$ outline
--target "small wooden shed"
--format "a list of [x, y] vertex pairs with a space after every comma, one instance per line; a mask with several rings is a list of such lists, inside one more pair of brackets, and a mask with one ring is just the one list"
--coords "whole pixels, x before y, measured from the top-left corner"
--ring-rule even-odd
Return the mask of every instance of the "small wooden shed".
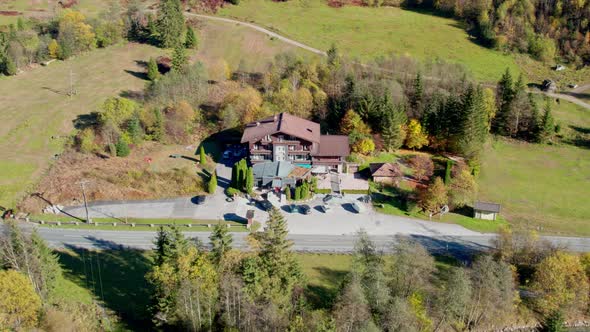
[[485, 202], [476, 202], [474, 205], [474, 218], [480, 219], [491, 220], [496, 220], [497, 216], [500, 212], [501, 207], [500, 204]]

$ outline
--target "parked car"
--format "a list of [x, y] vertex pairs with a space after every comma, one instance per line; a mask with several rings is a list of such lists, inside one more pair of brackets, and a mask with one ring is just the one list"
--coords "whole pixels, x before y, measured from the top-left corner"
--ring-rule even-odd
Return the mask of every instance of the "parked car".
[[352, 209], [357, 213], [361, 213], [365, 211], [365, 207], [362, 203], [358, 202], [355, 202], [351, 203], [351, 205]]
[[325, 213], [328, 213], [332, 208], [327, 204], [322, 204], [324, 205], [320, 205], [317, 207], [321, 212]]
[[303, 204], [305, 205], [301, 205], [300, 210], [301, 213], [306, 215], [311, 214], [311, 207], [309, 205]]
[[259, 205], [262, 210], [267, 211], [271, 210], [273, 206], [268, 200], [262, 200], [258, 202]]
[[199, 195], [195, 197], [194, 196], [193, 202], [197, 205], [201, 205], [205, 203], [206, 197], [205, 195]]
[[572, 89], [576, 89], [578, 86], [577, 84], [573, 83], [569, 84], [568, 87]]
[[231, 152], [229, 151], [225, 151], [223, 154], [222, 159], [225, 160], [229, 159], [231, 154]]
[[295, 213], [299, 212], [299, 207], [295, 204], [291, 204], [286, 206], [286, 210], [290, 213]]
[[322, 198], [323, 203], [327, 204], [328, 203], [335, 198], [334, 197], [334, 196], [330, 194], [326, 195], [326, 196]]

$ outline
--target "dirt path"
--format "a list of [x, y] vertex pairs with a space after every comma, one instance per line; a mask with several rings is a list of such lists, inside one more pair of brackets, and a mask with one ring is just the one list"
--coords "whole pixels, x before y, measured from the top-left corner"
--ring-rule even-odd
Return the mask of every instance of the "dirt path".
[[[286, 37], [270, 30], [254, 24], [233, 19], [192, 13], [185, 13], [186, 16], [218, 21], [244, 26], [258, 31], [289, 44], [309, 51], [322, 56], [327, 56], [326, 52]], [[529, 90], [530, 93], [544, 94], [550, 97], [566, 100], [590, 110], [590, 104], [587, 103], [571, 95], [562, 93], [550, 93], [537, 90]], [[359, 65], [368, 68], [376, 69], [385, 72], [393, 74], [393, 72], [385, 69], [361, 63], [356, 63]], [[586, 89], [590, 88], [590, 83], [579, 87], [571, 91], [575, 93], [581, 92]], [[487, 84], [483, 85], [487, 87], [495, 88], [495, 85]], [[433, 80], [438, 78], [427, 77], [423, 78]]]

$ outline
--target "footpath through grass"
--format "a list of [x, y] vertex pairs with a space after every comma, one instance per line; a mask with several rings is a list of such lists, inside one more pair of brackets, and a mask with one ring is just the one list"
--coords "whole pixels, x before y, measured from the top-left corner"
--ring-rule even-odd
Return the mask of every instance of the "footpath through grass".
[[463, 24], [455, 20], [424, 13], [389, 7], [376, 8], [352, 6], [345, 6], [341, 8], [330, 8], [324, 0], [308, 0], [279, 2], [263, 0], [247, 0], [236, 6], [230, 5], [225, 6], [217, 13], [221, 16], [230, 17], [258, 24], [319, 49], [327, 50], [334, 42], [343, 55], [369, 60], [375, 57], [393, 54], [409, 56], [424, 60], [441, 59], [450, 62], [463, 64], [472, 71], [477, 79], [485, 81], [497, 81], [508, 66], [514, 74], [520, 71], [512, 57], [478, 45], [467, 33]]

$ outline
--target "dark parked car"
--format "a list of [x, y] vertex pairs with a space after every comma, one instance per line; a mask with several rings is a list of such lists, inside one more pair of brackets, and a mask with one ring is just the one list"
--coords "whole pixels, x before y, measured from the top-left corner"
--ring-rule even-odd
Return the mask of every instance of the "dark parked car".
[[333, 195], [330, 194], [326, 195], [326, 196], [322, 198], [323, 203], [327, 203], [331, 201], [334, 197]]
[[271, 203], [267, 200], [261, 200], [263, 201], [259, 201], [259, 205], [262, 210], [267, 211], [268, 211], [273, 207]]
[[301, 205], [300, 210], [301, 213], [306, 215], [311, 214], [311, 207], [308, 205]]
[[206, 196], [204, 195], [201, 195], [194, 197], [193, 202], [198, 205], [200, 205], [204, 204], [205, 200], [206, 200]]
[[295, 204], [291, 204], [286, 206], [286, 210], [291, 213], [294, 213], [299, 212], [299, 207]]

